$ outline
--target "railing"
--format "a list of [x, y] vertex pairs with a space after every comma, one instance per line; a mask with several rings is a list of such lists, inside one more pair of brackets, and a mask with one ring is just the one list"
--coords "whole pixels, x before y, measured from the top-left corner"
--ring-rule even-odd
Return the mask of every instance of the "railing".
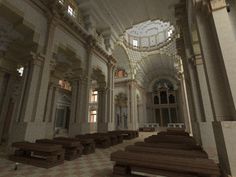
[[144, 123], [139, 127], [143, 127], [154, 128], [158, 128], [159, 126], [159, 124], [157, 123]]
[[168, 128], [185, 128], [185, 124], [183, 123], [168, 123]]

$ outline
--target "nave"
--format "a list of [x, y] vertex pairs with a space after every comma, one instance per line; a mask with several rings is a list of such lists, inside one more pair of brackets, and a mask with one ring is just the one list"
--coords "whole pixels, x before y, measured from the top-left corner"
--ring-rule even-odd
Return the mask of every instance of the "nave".
[[156, 134], [156, 132], [151, 132], [147, 133], [145, 132], [141, 132], [138, 138], [131, 140], [125, 140], [124, 143], [111, 147], [107, 149], [96, 149], [96, 153], [88, 155], [84, 155], [81, 157], [72, 161], [65, 161], [64, 164], [48, 169], [41, 168], [24, 164], [18, 164], [18, 170], [14, 171], [15, 163], [6, 159], [8, 158], [5, 153], [0, 153], [0, 177], [109, 177], [112, 175], [113, 165], [114, 163], [110, 161], [110, 157], [111, 153], [125, 148], [126, 146], [134, 144], [135, 142], [142, 141], [147, 137], [151, 135]]

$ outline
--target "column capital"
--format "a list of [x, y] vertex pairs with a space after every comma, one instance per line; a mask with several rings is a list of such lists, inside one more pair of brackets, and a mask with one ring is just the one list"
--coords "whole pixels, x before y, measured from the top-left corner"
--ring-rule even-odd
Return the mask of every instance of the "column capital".
[[226, 8], [227, 4], [226, 6], [226, 1], [224, 0], [210, 0], [209, 4], [210, 2], [211, 11], [215, 11], [221, 9]]
[[225, 0], [194, 0], [194, 5], [196, 9], [202, 9], [204, 7], [208, 7], [209, 11], [214, 11], [224, 8], [228, 7], [227, 6], [227, 4]]
[[45, 59], [45, 58], [42, 54], [38, 53], [31, 52], [30, 54], [30, 58], [29, 59], [31, 62], [31, 64], [41, 66], [43, 63]]

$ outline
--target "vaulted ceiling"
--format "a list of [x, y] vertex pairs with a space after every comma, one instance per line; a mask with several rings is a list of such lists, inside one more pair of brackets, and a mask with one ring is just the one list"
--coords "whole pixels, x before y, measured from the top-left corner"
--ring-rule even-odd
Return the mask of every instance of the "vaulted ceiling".
[[179, 59], [176, 53], [175, 38], [167, 45], [155, 51], [149, 52], [141, 52], [130, 49], [121, 44], [124, 42], [122, 40], [126, 30], [130, 29], [134, 26], [142, 22], [160, 20], [164, 22], [170, 22], [171, 25], [176, 25], [175, 9], [175, 5], [181, 1], [179, 0], [78, 0], [79, 6], [82, 10], [85, 16], [89, 16], [89, 20], [92, 21], [97, 31], [105, 34], [109, 33], [114, 42], [114, 46], [113, 54], [118, 61], [118, 67], [128, 70], [126, 72], [133, 74], [140, 83], [144, 85], [149, 82], [154, 78], [161, 75], [165, 76], [167, 75], [174, 78], [177, 74], [177, 71], [174, 65], [177, 59]]

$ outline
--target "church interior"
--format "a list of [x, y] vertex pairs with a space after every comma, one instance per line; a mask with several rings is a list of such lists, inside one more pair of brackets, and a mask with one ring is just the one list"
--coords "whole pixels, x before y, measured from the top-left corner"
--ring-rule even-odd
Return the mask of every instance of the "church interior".
[[236, 177], [236, 25], [236, 0], [0, 0], [0, 177]]

